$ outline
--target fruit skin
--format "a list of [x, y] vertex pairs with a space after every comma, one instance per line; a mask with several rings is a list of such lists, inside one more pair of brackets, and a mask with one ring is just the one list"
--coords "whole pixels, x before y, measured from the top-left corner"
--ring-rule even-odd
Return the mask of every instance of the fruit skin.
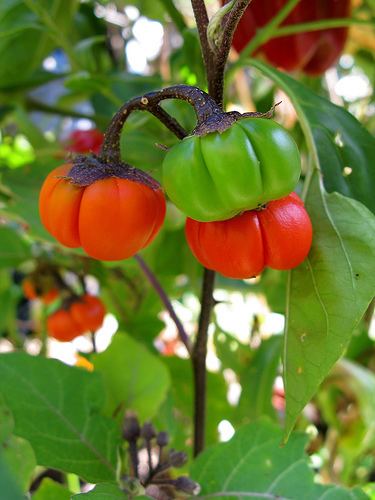
[[260, 274], [266, 266], [279, 270], [291, 269], [299, 265], [306, 257], [310, 249], [312, 241], [312, 225], [302, 201], [294, 192], [284, 198], [270, 202], [265, 208], [246, 212], [230, 220], [204, 223], [188, 218], [186, 222], [185, 233], [190, 248], [197, 259], [203, 266], [216, 271], [227, 277], [241, 279], [253, 277]]
[[244, 210], [251, 210], [269, 201], [284, 197], [294, 189], [300, 176], [300, 157], [298, 149], [292, 137], [283, 127], [272, 120], [263, 118], [245, 118], [237, 121], [222, 133], [216, 132], [201, 136], [194, 135], [187, 137], [171, 148], [165, 156], [163, 164], [163, 184], [168, 195], [178, 208], [191, 218], [202, 222], [225, 220], [233, 217]]
[[81, 335], [84, 332], [80, 326], [73, 318], [70, 311], [65, 309], [59, 309], [47, 318], [47, 331], [48, 335], [60, 341], [64, 342], [68, 342]]
[[[347, 27], [306, 32], [271, 39], [259, 48], [258, 52], [263, 53], [268, 61], [273, 65], [288, 71], [300, 70], [312, 76], [320, 75], [336, 62], [344, 47], [348, 31]], [[233, 38], [233, 46], [238, 52], [242, 51], [247, 44], [254, 36], [257, 30], [267, 24], [282, 7], [286, 4], [286, 0], [254, 0], [245, 12], [238, 25]], [[281, 25], [283, 26], [316, 21], [323, 19], [345, 18], [350, 16], [350, 0], [300, 0]]]
[[66, 150], [75, 153], [86, 153], [93, 152], [91, 153], [99, 154], [104, 138], [104, 134], [100, 130], [96, 129], [92, 129], [88, 130], [74, 130], [70, 135], [66, 143]]
[[53, 170], [47, 177], [41, 189], [39, 200], [39, 210], [42, 223], [51, 234], [61, 243], [70, 248], [82, 247], [88, 255], [96, 259], [112, 261], [125, 259], [132, 256], [140, 250], [150, 244], [157, 234], [164, 220], [166, 207], [164, 196], [161, 189], [154, 189], [140, 182], [114, 177], [109, 177], [93, 182], [90, 186], [80, 187], [61, 177], [68, 176], [73, 165], [65, 164]]
[[102, 326], [105, 314], [105, 308], [103, 302], [97, 297], [86, 294], [71, 305], [70, 312], [72, 317], [77, 324], [81, 327], [83, 331], [89, 331], [93, 332], [97, 330]]

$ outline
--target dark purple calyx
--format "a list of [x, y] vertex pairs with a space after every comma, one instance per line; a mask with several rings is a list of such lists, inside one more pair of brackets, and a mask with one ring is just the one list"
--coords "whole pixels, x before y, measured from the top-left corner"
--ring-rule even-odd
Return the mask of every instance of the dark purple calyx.
[[275, 107], [281, 103], [277, 103], [268, 111], [264, 113], [260, 112], [251, 112], [241, 113], [236, 111], [217, 113], [212, 114], [207, 118], [196, 126], [192, 133], [194, 135], [203, 136], [212, 133], [222, 133], [233, 125], [237, 121], [248, 118], [265, 118], [269, 119], [273, 117]]
[[74, 158], [72, 167], [69, 173], [65, 178], [75, 185], [82, 187], [88, 186], [97, 181], [112, 177], [124, 179], [144, 184], [154, 190], [160, 189], [160, 184], [147, 173], [132, 166], [126, 163], [121, 162], [111, 163], [105, 161], [99, 156], [93, 154], [87, 156], [79, 155]]

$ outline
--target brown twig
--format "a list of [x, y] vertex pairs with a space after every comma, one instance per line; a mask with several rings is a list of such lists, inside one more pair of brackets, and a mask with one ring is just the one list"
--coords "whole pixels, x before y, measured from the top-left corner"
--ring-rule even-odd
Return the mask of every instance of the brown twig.
[[245, 10], [250, 4], [252, 0], [237, 0], [230, 12], [226, 16], [219, 45], [215, 55], [215, 62], [212, 77], [210, 74], [209, 89], [209, 93], [221, 107], [223, 104], [224, 76], [225, 69], [235, 30]]
[[176, 326], [180, 339], [185, 346], [189, 354], [193, 353], [192, 352], [192, 347], [191, 342], [183, 326], [174, 309], [168, 296], [160, 283], [154, 274], [140, 255], [136, 254], [134, 257], [143, 272], [154, 289], [156, 291], [165, 307]]
[[196, 340], [194, 346], [192, 355], [194, 386], [194, 456], [198, 455], [204, 448], [205, 444], [206, 403], [206, 368], [207, 340], [208, 330], [213, 302], [213, 293], [215, 277], [215, 272], [204, 268], [201, 301], [201, 309]]
[[109, 163], [117, 163], [121, 161], [120, 148], [120, 138], [122, 129], [126, 121], [132, 112], [137, 111], [147, 111], [153, 114], [170, 130], [180, 139], [186, 136], [187, 133], [174, 118], [169, 115], [160, 105], [163, 100], [172, 99], [184, 100], [194, 107], [197, 118], [197, 125], [203, 122], [210, 116], [216, 113], [220, 113], [221, 109], [213, 99], [199, 88], [186, 85], [175, 85], [158, 91], [146, 93], [142, 96], [136, 97], [125, 103], [114, 116], [106, 131], [105, 136], [100, 155], [103, 160]]

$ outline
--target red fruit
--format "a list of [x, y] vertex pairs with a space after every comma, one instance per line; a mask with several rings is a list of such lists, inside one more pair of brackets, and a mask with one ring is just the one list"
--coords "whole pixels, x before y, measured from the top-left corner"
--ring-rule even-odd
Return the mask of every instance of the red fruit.
[[97, 297], [89, 295], [85, 295], [73, 303], [70, 309], [71, 315], [75, 322], [80, 325], [81, 329], [84, 331], [89, 331], [93, 332], [99, 329], [102, 325], [106, 311], [103, 302]]
[[25, 279], [22, 283], [22, 289], [24, 294], [26, 298], [30, 300], [34, 300], [38, 298], [34, 285], [29, 279]]
[[83, 331], [79, 324], [74, 320], [69, 310], [59, 309], [54, 313], [50, 315], [47, 319], [47, 331], [48, 335], [60, 341], [64, 342], [68, 342], [81, 335]]
[[[262, 52], [270, 63], [287, 71], [300, 70], [311, 75], [317, 75], [321, 74], [334, 64], [343, 50], [347, 36], [347, 28], [335, 28], [325, 30], [309, 31], [287, 36], [271, 39], [259, 48], [257, 52]], [[257, 30], [266, 25], [285, 4], [287, 0], [253, 0], [246, 10], [237, 27], [233, 40], [233, 45], [238, 52], [242, 51], [247, 44], [254, 36]], [[288, 26], [296, 24], [335, 18], [346, 18], [350, 16], [350, 0], [300, 0], [280, 26]]]
[[63, 177], [68, 176], [73, 165], [67, 164], [54, 169], [47, 177], [41, 189], [39, 201], [39, 209], [42, 222], [48, 231], [61, 243], [70, 248], [83, 247], [87, 254], [94, 258], [102, 260], [119, 260], [129, 258], [143, 248], [149, 245], [158, 233], [164, 220], [166, 208], [164, 196], [158, 184], [148, 185], [140, 181], [116, 177], [109, 177], [98, 180], [87, 186], [78, 186]]
[[87, 153], [91, 152], [97, 154], [99, 153], [102, 144], [104, 139], [104, 134], [100, 130], [96, 129], [92, 129], [88, 130], [74, 130], [70, 135], [67, 141], [66, 146], [66, 150], [75, 153]]
[[302, 201], [296, 194], [293, 193], [284, 198], [270, 202], [265, 208], [259, 210], [247, 211], [237, 217], [224, 221], [206, 222], [200, 222], [187, 218], [185, 232], [188, 243], [194, 255], [201, 264], [228, 277], [241, 279], [253, 277], [260, 274], [266, 266], [279, 270], [291, 269], [299, 265], [306, 257], [310, 249], [312, 241], [312, 225]]

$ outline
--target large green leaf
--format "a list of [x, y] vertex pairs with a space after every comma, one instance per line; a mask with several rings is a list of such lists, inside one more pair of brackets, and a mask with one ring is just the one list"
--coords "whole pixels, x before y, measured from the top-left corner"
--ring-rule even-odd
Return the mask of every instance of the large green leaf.
[[[327, 194], [321, 181], [330, 176], [330, 165], [336, 160], [331, 148], [340, 147], [337, 143], [344, 143], [342, 158], [351, 154], [350, 166], [353, 170], [350, 183], [346, 183], [345, 193], [356, 197], [373, 209], [374, 172], [371, 166], [374, 142], [362, 126], [350, 115], [318, 97], [294, 80], [262, 63], [255, 61], [254, 65], [280, 85], [293, 101], [309, 148], [313, 156], [313, 162], [305, 188], [305, 202], [312, 221], [314, 233], [312, 249], [304, 263], [291, 272], [288, 287], [287, 323], [286, 327], [284, 357], [284, 375], [286, 394], [286, 435], [290, 433], [297, 417], [346, 348], [355, 327], [363, 315], [375, 292], [375, 219], [372, 213], [360, 203], [337, 193]], [[311, 100], [321, 113], [314, 113], [307, 102]], [[329, 141], [321, 142], [320, 137], [322, 129]], [[338, 114], [340, 119], [331, 121]], [[341, 189], [338, 183], [333, 189]]]
[[[189, 360], [182, 359], [175, 356], [165, 358], [164, 362], [169, 368], [173, 382], [171, 389], [171, 393], [176, 416], [181, 418], [184, 425], [183, 429], [184, 433], [183, 443], [179, 441], [182, 436], [175, 436], [174, 446], [180, 446], [185, 443], [191, 438], [192, 430], [193, 389], [193, 379], [191, 367]], [[227, 387], [223, 375], [220, 373], [207, 372], [207, 412], [206, 439], [209, 444], [217, 442], [218, 438], [218, 425], [223, 418], [230, 416], [232, 409], [229, 405], [227, 398]]]
[[58, 483], [47, 477], [46, 476], [41, 483], [36, 492], [32, 497], [32, 500], [70, 500], [71, 496], [70, 492], [62, 485]]
[[[0, 74], [0, 88], [15, 87], [26, 80], [39, 66], [43, 60], [54, 47], [58, 46], [58, 42], [53, 40], [50, 25], [34, 11], [28, 8], [27, 3], [23, 0], [2, 0], [0, 7], [1, 34], [0, 39], [0, 57], [1, 61]], [[77, 4], [76, 0], [39, 0], [37, 11], [41, 10], [53, 23], [58, 19], [58, 27], [60, 34], [67, 32]]]
[[160, 360], [143, 346], [124, 333], [117, 333], [108, 349], [103, 352], [92, 357], [95, 369], [103, 375], [107, 395], [106, 408], [107, 413], [111, 415], [116, 409], [121, 408], [136, 411], [141, 420], [152, 418], [165, 398], [170, 384], [170, 379], [168, 371]]
[[264, 341], [256, 352], [248, 367], [241, 373], [240, 380], [242, 388], [241, 396], [239, 402], [239, 411], [247, 416], [250, 421], [265, 415], [275, 417], [275, 411], [272, 405], [272, 399], [273, 385], [276, 377], [280, 359], [282, 340], [282, 336], [274, 336], [269, 339]]
[[[94, 489], [86, 493], [77, 494], [73, 496], [73, 499], [80, 500], [113, 500], [117, 499], [120, 500], [124, 500], [127, 496], [116, 484], [108, 483], [102, 483], [96, 485]], [[85, 499], [82, 498], [85, 497]]]
[[346, 110], [317, 95], [302, 84], [284, 73], [279, 72], [264, 63], [257, 60], [252, 60], [251, 64], [273, 80], [283, 89], [293, 102], [299, 118], [303, 118], [302, 128], [313, 137], [313, 144], [323, 176], [324, 186], [328, 192], [336, 191], [342, 194], [359, 200], [375, 213], [375, 170], [372, 165], [375, 154], [375, 140], [367, 130]]
[[200, 484], [202, 489], [200, 498], [244, 499], [250, 497], [259, 500], [266, 498], [272, 499], [295, 500], [317, 500], [321, 499], [344, 500], [360, 500], [368, 498], [360, 489], [348, 490], [335, 486], [327, 486], [319, 485], [314, 482], [314, 474], [308, 463], [308, 458], [304, 451], [308, 436], [301, 434], [293, 434], [286, 446], [280, 447], [282, 432], [278, 426], [267, 421], [259, 421], [240, 428], [229, 442], [213, 446], [201, 454], [193, 463], [191, 473], [192, 478]]
[[117, 447], [119, 443], [119, 432], [117, 426], [99, 413], [104, 401], [104, 391], [100, 376], [74, 367], [69, 367], [58, 361], [31, 356], [24, 353], [9, 353], [0, 355], [0, 391], [13, 414], [15, 422], [14, 432], [29, 441], [34, 449], [38, 464], [78, 474], [89, 482], [115, 479], [117, 458]]
[[1, 424], [0, 431], [0, 444], [2, 451], [2, 458], [12, 472], [19, 486], [23, 491], [27, 491], [29, 486], [36, 463], [34, 452], [29, 442], [12, 434], [14, 427], [14, 422], [13, 417], [0, 394], [0, 420]]
[[4, 461], [0, 451], [0, 489], [2, 498], [6, 499], [17, 500], [25, 500], [25, 497], [22, 492], [7, 465]]
[[308, 257], [303, 264], [291, 272], [289, 284], [287, 324], [285, 337], [284, 374], [287, 406], [286, 415], [286, 432], [290, 432], [297, 417], [336, 362], [344, 352], [350, 340], [353, 330], [363, 315], [374, 294], [375, 286], [375, 218], [365, 207], [356, 201], [336, 193], [327, 194], [319, 183], [318, 175], [314, 174], [306, 200], [306, 205], [311, 218], [314, 230], [313, 246]]

